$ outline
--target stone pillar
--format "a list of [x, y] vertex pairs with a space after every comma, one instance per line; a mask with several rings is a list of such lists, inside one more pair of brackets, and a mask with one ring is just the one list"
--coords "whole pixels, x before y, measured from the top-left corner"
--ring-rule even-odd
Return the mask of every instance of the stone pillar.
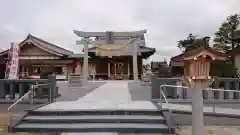
[[67, 66], [63, 66], [62, 69], [62, 71], [64, 75], [66, 80], [68, 79], [68, 73]]
[[133, 73], [134, 81], [138, 81], [138, 64], [137, 60], [138, 54], [138, 43], [137, 45], [135, 41], [133, 41]]
[[195, 135], [204, 135], [204, 129], [203, 112], [203, 107], [204, 107], [203, 105], [202, 90], [201, 86], [198, 86], [191, 90], [192, 92], [192, 134]]
[[[238, 79], [235, 83], [236, 89], [237, 90], [239, 91], [239, 81]], [[239, 101], [240, 97], [240, 93], [236, 92], [235, 95], [236, 95], [236, 99], [238, 99]]]
[[[224, 98], [224, 91], [219, 91], [219, 95], [218, 99], [223, 100]], [[220, 87], [219, 89], [225, 89], [221, 87]]]
[[[184, 88], [179, 88], [181, 87], [177, 88], [177, 97], [178, 99], [182, 99], [183, 98], [183, 94], [182, 89]], [[182, 86], [182, 80], [180, 80], [176, 82], [177, 87], [178, 86]]]
[[58, 93], [57, 89], [56, 88], [57, 84], [56, 86], [56, 76], [54, 75], [49, 75], [48, 78], [48, 83], [51, 84], [49, 90], [50, 90], [49, 93], [49, 101], [52, 102], [53, 102], [56, 97]]
[[228, 92], [228, 100], [233, 100], [234, 98], [234, 93], [232, 92]]
[[213, 91], [209, 90], [205, 91], [207, 92], [207, 99], [212, 100], [214, 99], [213, 95]]
[[[88, 42], [86, 41], [84, 41], [84, 56], [83, 71], [83, 79], [82, 82], [83, 80], [82, 84], [86, 85], [88, 80]], [[84, 39], [87, 40], [87, 38]]]
[[190, 90], [186, 90], [186, 99], [192, 99], [192, 95], [194, 93]]
[[1, 88], [0, 93], [0, 98], [5, 99], [6, 89], [5, 85], [5, 81], [3, 80], [1, 80], [0, 83], [0, 90]]

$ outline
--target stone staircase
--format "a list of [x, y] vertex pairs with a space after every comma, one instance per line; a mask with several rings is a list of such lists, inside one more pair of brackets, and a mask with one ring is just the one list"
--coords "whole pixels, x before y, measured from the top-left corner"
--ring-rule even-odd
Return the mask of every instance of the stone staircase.
[[16, 124], [11, 126], [10, 128], [12, 132], [32, 132], [36, 133], [51, 132], [107, 132], [130, 133], [171, 133], [175, 132], [169, 128], [163, 113], [168, 110], [108, 110], [98, 110], [92, 109], [94, 110], [31, 110], [27, 112], [25, 116], [22, 117]]

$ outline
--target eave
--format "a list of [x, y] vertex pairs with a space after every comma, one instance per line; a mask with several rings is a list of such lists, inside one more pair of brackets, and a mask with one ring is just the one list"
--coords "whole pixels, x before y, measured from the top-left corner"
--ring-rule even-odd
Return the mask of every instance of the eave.
[[[68, 55], [74, 53], [70, 51], [63, 48], [57, 46], [53, 44], [38, 38], [33, 36], [30, 33], [26, 38], [26, 39], [22, 41], [19, 45], [19, 47], [22, 47], [27, 44], [31, 43], [37, 47], [45, 51], [58, 56], [63, 56]], [[7, 55], [7, 54], [9, 50], [8, 48], [7, 50], [6, 50], [2, 52], [0, 52], [0, 56]], [[58, 49], [62, 51], [60, 52], [56, 51]], [[64, 52], [66, 53], [61, 53]], [[54, 49], [55, 47], [56, 49]]]

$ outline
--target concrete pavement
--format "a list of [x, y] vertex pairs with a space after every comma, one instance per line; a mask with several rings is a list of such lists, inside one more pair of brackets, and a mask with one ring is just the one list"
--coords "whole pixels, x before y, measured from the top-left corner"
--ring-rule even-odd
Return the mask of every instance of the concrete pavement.
[[91, 92], [82, 97], [78, 98], [76, 101], [62, 101], [53, 103], [40, 108], [39, 109], [39, 110], [43, 110], [47, 109], [47, 110], [51, 109], [56, 110], [65, 110], [86, 109], [152, 109], [157, 109], [151, 102], [146, 100], [140, 101], [135, 101], [131, 100], [131, 94], [128, 85], [128, 84], [133, 81], [106, 81], [106, 83], [99, 87], [95, 89]]

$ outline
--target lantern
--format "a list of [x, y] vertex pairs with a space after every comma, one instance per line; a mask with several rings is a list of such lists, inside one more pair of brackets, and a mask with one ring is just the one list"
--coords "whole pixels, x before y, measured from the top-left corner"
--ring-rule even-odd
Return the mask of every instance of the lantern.
[[225, 55], [218, 52], [209, 47], [208, 40], [209, 42], [209, 37], [206, 37], [202, 39], [204, 40], [198, 41], [197, 47], [198, 45], [199, 47], [193, 50], [188, 51], [184, 53], [183, 57], [184, 65], [184, 72], [185, 84], [192, 88], [198, 83], [199, 85], [201, 82], [202, 87], [207, 87], [213, 80], [209, 74], [210, 72], [211, 66], [211, 62], [214, 60], [226, 60], [227, 58]]
[[190, 48], [186, 48], [188, 49], [188, 51], [183, 54], [184, 68], [184, 80], [188, 87], [192, 88], [192, 119], [192, 134], [195, 135], [204, 135], [204, 127], [203, 110], [204, 106], [203, 103], [202, 90], [210, 85], [213, 81], [213, 80], [209, 74], [210, 72], [210, 66], [212, 61], [215, 60], [225, 60], [228, 58], [223, 54], [219, 54], [221, 53], [217, 52], [210, 47], [209, 46], [209, 37], [206, 37], [202, 39], [204, 40], [199, 40], [194, 43], [191, 47], [195, 46], [198, 48], [189, 50]]

